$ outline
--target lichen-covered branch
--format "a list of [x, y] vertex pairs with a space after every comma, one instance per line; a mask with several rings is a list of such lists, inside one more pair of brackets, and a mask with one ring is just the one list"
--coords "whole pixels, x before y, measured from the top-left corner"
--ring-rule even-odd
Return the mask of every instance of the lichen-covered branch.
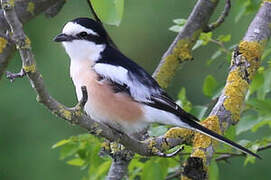
[[170, 82], [174, 76], [180, 64], [181, 63], [190, 60], [192, 60], [192, 56], [191, 52], [193, 46], [197, 40], [201, 32], [208, 26], [208, 22], [214, 11], [218, 3], [218, 0], [198, 0], [198, 1], [188, 19], [187, 22], [181, 32], [177, 36], [168, 49], [164, 54], [157, 68], [154, 73], [154, 77], [162, 88], [167, 88]]
[[[64, 2], [64, 0], [25, 0], [15, 1], [15, 0], [12, 2], [15, 7], [16, 12], [20, 18], [20, 20], [23, 24], [27, 22], [41, 13], [49, 9], [51, 7], [56, 5], [54, 4], [59, 4], [60, 2]], [[15, 50], [15, 48], [14, 44], [7, 33], [9, 29], [9, 27], [3, 14], [3, 10], [1, 8], [0, 11], [0, 61], [0, 80], [2, 76], [8, 64], [8, 63], [12, 56]]]
[[[239, 121], [245, 96], [248, 90], [251, 81], [261, 62], [260, 59], [266, 43], [271, 35], [271, 1], [264, 1], [258, 12], [251, 23], [243, 39], [233, 53], [230, 71], [227, 78], [226, 84], [218, 101], [207, 119], [202, 122], [203, 125], [212, 130], [218, 133], [222, 133], [230, 126], [235, 124]], [[193, 144], [193, 153], [185, 165], [184, 169], [188, 169], [182, 178], [184, 180], [193, 178], [195, 174], [201, 175], [199, 179], [207, 179], [207, 167], [213, 154], [213, 147], [215, 142], [210, 138], [196, 132]], [[188, 162], [196, 159], [199, 162], [195, 164], [203, 164], [203, 167], [201, 171], [197, 171], [198, 168], [188, 163]], [[194, 171], [194, 175], [190, 173]]]

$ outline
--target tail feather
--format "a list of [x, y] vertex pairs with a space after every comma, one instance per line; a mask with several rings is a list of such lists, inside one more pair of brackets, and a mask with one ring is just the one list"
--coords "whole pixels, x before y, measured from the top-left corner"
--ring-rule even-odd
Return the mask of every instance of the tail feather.
[[186, 121], [186, 123], [194, 129], [194, 130], [206, 135], [221, 142], [226, 144], [230, 146], [247, 154], [251, 155], [260, 159], [263, 159], [260, 156], [244, 147], [234, 142], [227, 138], [222, 136], [211, 130], [205, 127], [194, 121]]

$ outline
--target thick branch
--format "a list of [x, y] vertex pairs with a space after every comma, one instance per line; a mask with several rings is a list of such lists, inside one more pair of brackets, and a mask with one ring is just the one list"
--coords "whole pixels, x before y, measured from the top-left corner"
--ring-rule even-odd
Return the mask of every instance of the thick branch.
[[193, 46], [197, 40], [201, 32], [208, 26], [208, 22], [219, 0], [212, 1], [214, 0], [198, 0], [198, 1], [188, 19], [183, 29], [177, 36], [168, 49], [164, 54], [158, 66], [153, 75], [159, 83], [162, 88], [167, 88], [169, 84], [176, 72], [178, 68], [180, 63], [187, 61], [192, 59], [191, 51]]
[[[218, 101], [207, 119], [202, 124], [218, 133], [222, 133], [231, 125], [238, 123], [245, 96], [249, 87], [249, 85], [255, 73], [260, 65], [260, 59], [266, 43], [271, 35], [271, 31], [270, 27], [271, 21], [271, 2], [265, 1], [262, 5], [255, 17], [248, 28], [246, 34], [234, 52], [232, 57], [232, 61], [226, 84]], [[196, 133], [193, 145], [194, 149], [190, 159], [197, 157], [201, 158], [205, 166], [208, 165], [213, 154], [213, 142], [210, 138]], [[203, 168], [206, 169], [201, 173], [206, 175], [204, 176], [199, 176], [203, 179], [207, 178], [207, 168]], [[184, 174], [183, 179], [189, 178], [189, 174]], [[188, 165], [188, 162], [185, 166], [185, 169]], [[188, 168], [193, 169], [193, 166]]]
[[[45, 11], [52, 6], [60, 2], [62, 2], [65, 0], [22, 0], [18, 1], [14, 1], [15, 9], [16, 12], [20, 18], [20, 20], [23, 24], [27, 22], [41, 13]], [[12, 42], [10, 38], [6, 33], [9, 29], [9, 27], [3, 14], [3, 10], [1, 8], [0, 11], [0, 61], [0, 80], [8, 64], [9, 60], [10, 60], [15, 49], [14, 43]]]

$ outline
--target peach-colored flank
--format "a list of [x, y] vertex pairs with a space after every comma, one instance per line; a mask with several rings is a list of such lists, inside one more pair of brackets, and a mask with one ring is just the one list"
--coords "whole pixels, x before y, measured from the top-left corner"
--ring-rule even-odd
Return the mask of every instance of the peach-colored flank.
[[93, 113], [95, 117], [100, 117], [104, 120], [111, 120], [120, 122], [123, 121], [134, 123], [138, 120], [142, 119], [143, 115], [143, 112], [140, 106], [137, 102], [133, 101], [131, 97], [124, 93], [114, 93], [108, 81], [104, 80], [98, 81], [97, 78], [97, 74], [92, 70], [91, 65], [91, 61], [81, 61], [76, 63], [76, 70], [71, 66], [71, 75], [75, 85], [80, 87], [75, 87], [77, 88], [77, 94], [79, 88], [79, 91], [81, 86], [85, 85], [87, 87], [88, 95], [88, 102], [86, 105], [86, 111]]

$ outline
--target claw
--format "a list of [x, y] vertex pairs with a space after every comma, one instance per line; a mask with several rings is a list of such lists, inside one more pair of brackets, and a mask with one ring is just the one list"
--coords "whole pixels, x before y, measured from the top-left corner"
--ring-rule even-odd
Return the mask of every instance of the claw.
[[183, 146], [177, 149], [177, 150], [173, 152], [168, 154], [160, 152], [157, 152], [156, 155], [160, 157], [163, 157], [170, 158], [175, 156], [180, 152], [184, 150], [184, 147]]

